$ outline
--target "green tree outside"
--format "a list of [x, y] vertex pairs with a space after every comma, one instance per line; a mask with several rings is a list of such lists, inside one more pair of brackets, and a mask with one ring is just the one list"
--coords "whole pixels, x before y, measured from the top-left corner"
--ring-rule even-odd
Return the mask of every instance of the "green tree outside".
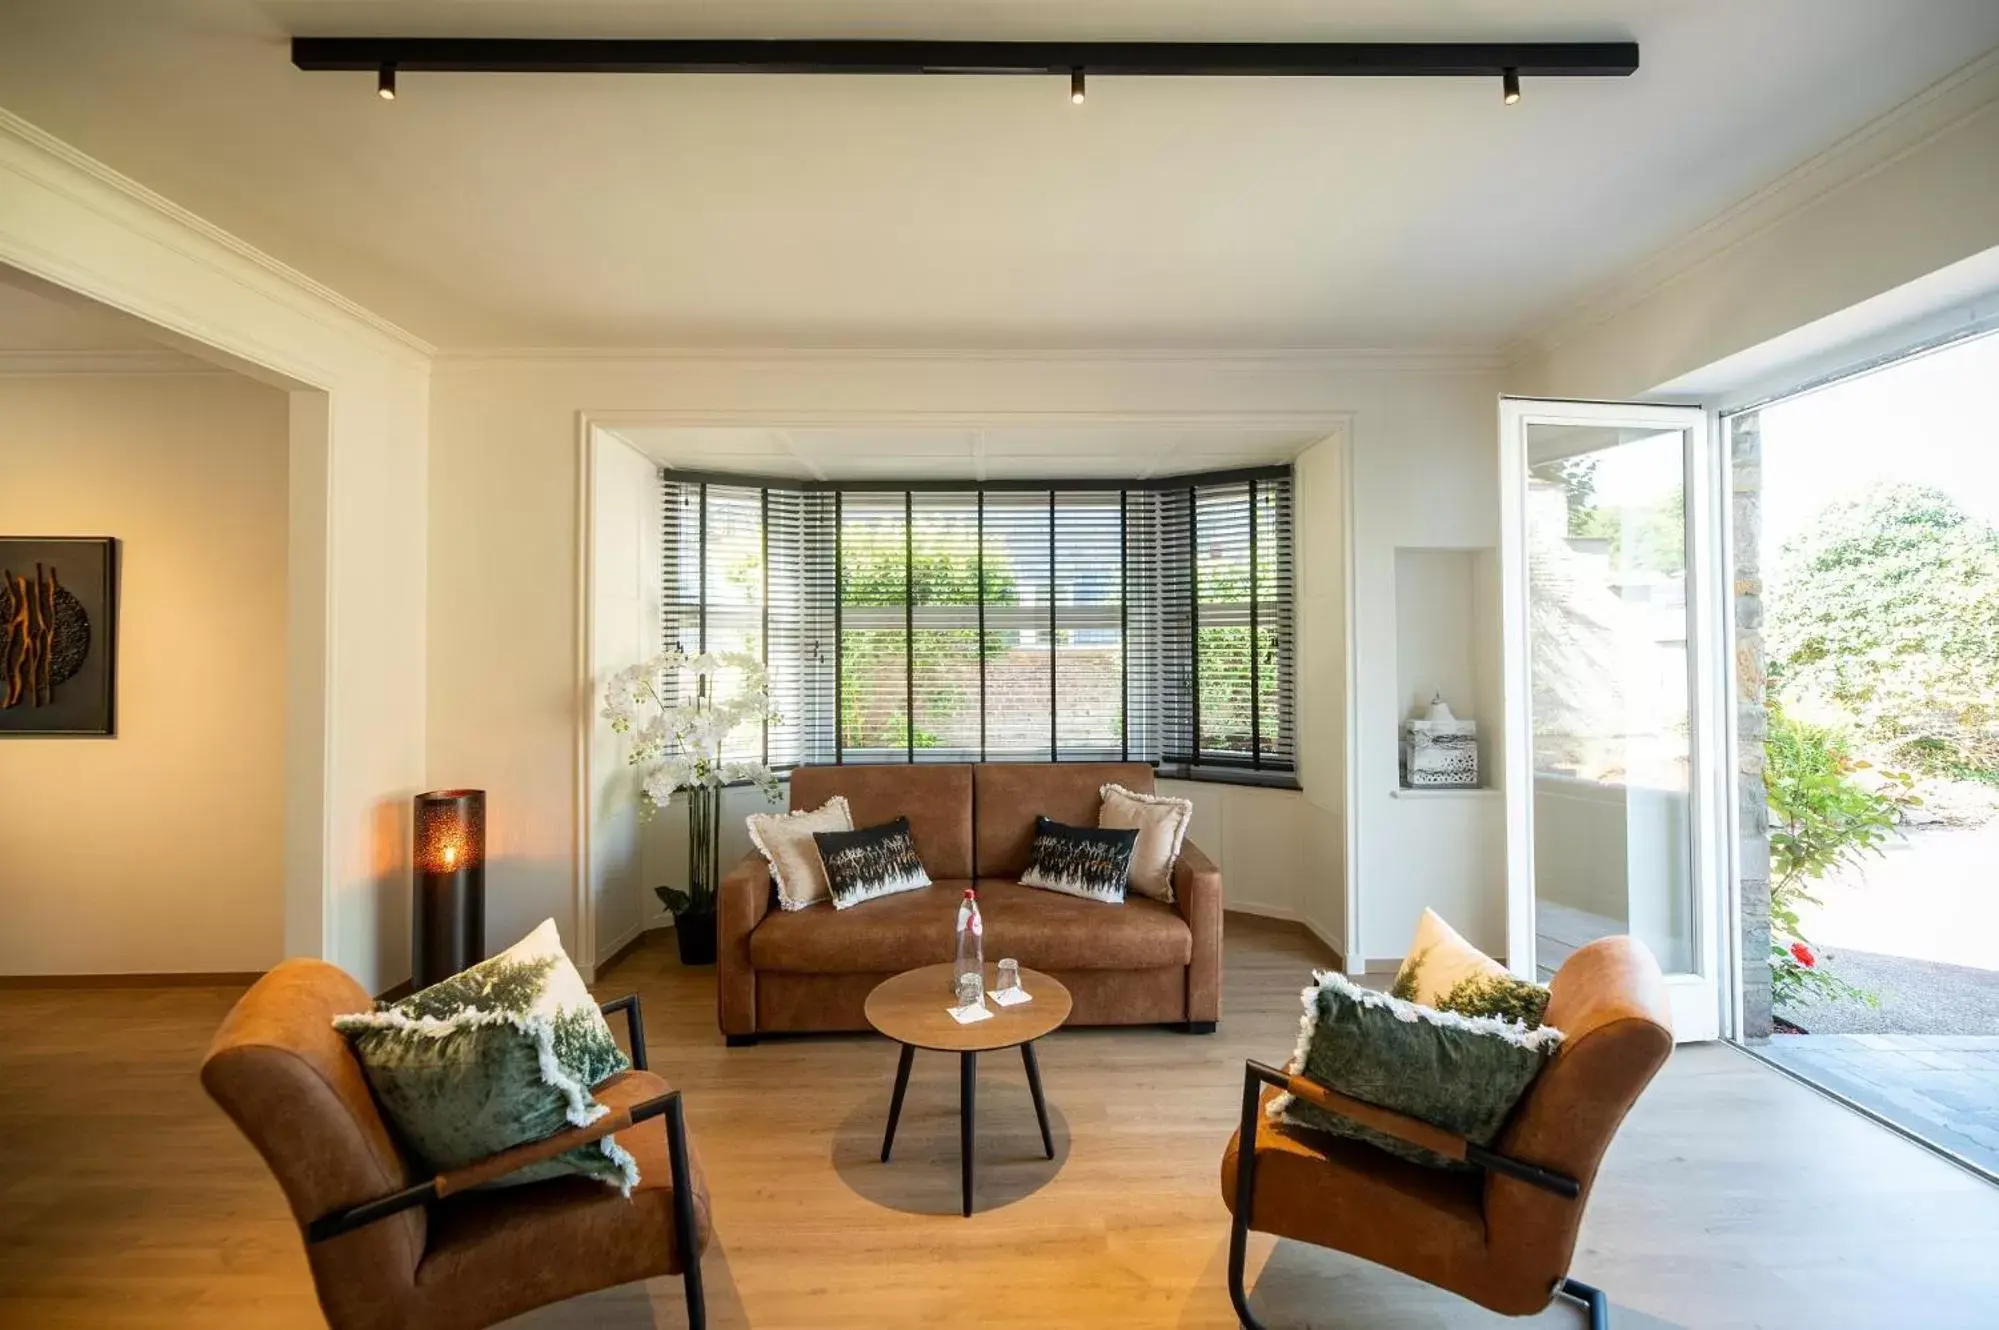
[[[917, 606], [978, 605], [980, 561], [976, 551], [941, 546], [919, 523], [906, 547], [901, 532], [856, 527], [843, 531], [840, 558], [841, 605], [848, 608], [901, 607], [908, 598]], [[888, 706], [871, 705], [883, 696], [877, 685], [883, 678], [903, 679], [905, 631], [901, 629], [845, 630], [840, 647], [841, 697], [840, 727], [844, 745], [860, 748], [905, 748], [912, 745], [911, 718], [900, 690]], [[953, 676], [952, 665], [979, 659], [979, 635], [976, 629], [917, 629], [909, 643], [919, 714], [940, 714], [963, 702], [962, 686]], [[986, 605], [1019, 605], [1019, 587], [1008, 556], [988, 550], [983, 561]], [[912, 737], [915, 748], [940, 747], [940, 736], [918, 729]], [[990, 660], [1008, 649], [995, 635], [989, 635], [984, 652]]]
[[1634, 567], [1667, 576], [1685, 572], [1685, 488], [1676, 485], [1668, 499], [1639, 511], [1601, 508], [1596, 499], [1597, 456], [1586, 454], [1534, 465], [1529, 472], [1537, 479], [1562, 485], [1568, 505], [1568, 534], [1573, 537], [1606, 540], [1613, 567]]
[[1826, 509], [1812, 529], [1783, 548], [1773, 588], [1768, 645], [1772, 688], [1800, 710], [1848, 714], [1860, 741], [1883, 756], [1934, 775], [1999, 783], [1999, 530], [1965, 512], [1948, 495], [1928, 487], [1888, 485]]

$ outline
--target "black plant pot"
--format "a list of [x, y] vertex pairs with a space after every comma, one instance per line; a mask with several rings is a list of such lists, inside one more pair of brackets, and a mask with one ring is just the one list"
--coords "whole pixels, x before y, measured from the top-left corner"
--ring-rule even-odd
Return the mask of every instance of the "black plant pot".
[[686, 792], [689, 824], [687, 889], [682, 891], [666, 886], [654, 888], [663, 905], [673, 912], [680, 960], [684, 966], [714, 965], [716, 958], [717, 893], [720, 881], [718, 836], [721, 792], [717, 787], [697, 785]]
[[717, 945], [716, 914], [714, 910], [675, 915], [675, 932], [680, 960], [683, 966], [703, 966], [715, 964]]

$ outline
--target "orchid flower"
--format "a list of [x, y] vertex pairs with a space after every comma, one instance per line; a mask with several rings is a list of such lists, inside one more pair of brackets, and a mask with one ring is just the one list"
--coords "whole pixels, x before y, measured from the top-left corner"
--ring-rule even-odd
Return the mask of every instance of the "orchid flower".
[[772, 708], [766, 669], [755, 654], [741, 651], [688, 653], [671, 649], [654, 659], [618, 671], [606, 680], [601, 716], [615, 732], [629, 737], [627, 762], [640, 771], [640, 803], [648, 814], [667, 804], [678, 791], [746, 782], [754, 784], [774, 801], [780, 793], [777, 778], [763, 763], [722, 757], [727, 736], [745, 726], [775, 722], [780, 718]]

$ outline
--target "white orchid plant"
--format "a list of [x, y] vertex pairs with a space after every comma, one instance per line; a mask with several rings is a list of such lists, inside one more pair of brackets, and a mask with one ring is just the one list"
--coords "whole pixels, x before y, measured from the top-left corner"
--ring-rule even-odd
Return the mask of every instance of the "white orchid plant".
[[642, 770], [640, 800], [648, 814], [667, 804], [678, 792], [720, 787], [741, 782], [754, 783], [771, 800], [781, 793], [776, 776], [760, 761], [723, 760], [724, 738], [742, 726], [779, 720], [771, 705], [767, 673], [756, 655], [746, 652], [703, 652], [696, 655], [674, 650], [619, 672], [608, 681], [602, 715], [614, 731], [632, 739], [627, 763]]

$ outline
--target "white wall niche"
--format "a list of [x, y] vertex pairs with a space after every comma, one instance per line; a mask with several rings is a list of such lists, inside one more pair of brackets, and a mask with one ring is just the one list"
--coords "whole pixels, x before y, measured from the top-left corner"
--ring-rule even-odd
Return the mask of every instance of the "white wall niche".
[[[1457, 716], [1478, 721], [1479, 790], [1450, 792], [1462, 794], [1497, 790], [1500, 779], [1497, 746], [1501, 710], [1497, 603], [1499, 592], [1497, 552], [1491, 547], [1398, 546], [1395, 551], [1397, 712], [1389, 720], [1398, 750], [1404, 721], [1424, 715], [1434, 697], [1441, 695]], [[1403, 788], [1398, 781], [1396, 797], [1446, 792]]]

